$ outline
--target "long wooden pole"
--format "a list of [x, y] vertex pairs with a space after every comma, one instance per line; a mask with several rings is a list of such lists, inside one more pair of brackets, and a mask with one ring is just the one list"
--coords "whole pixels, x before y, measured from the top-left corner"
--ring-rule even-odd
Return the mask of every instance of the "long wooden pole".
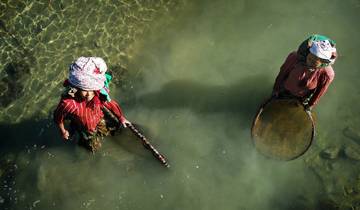
[[[126, 123], [127, 127], [140, 139], [141, 139], [145, 148], [149, 149], [156, 158], [165, 166], [169, 168], [170, 166], [167, 161], [165, 157], [156, 150], [142, 133], [131, 123]], [[104, 106], [102, 109], [104, 113], [105, 114], [106, 114], [114, 120], [120, 125], [120, 123], [116, 116], [108, 109]]]
[[141, 139], [145, 148], [149, 149], [156, 158], [166, 167], [170, 167], [170, 166], [167, 161], [165, 157], [156, 150], [142, 133], [131, 123], [126, 123], [127, 127], [140, 139]]

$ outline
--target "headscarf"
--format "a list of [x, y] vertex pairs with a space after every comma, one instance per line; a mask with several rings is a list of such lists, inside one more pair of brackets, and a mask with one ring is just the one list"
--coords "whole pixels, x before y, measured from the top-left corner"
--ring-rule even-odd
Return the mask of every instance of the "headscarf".
[[96, 57], [79, 57], [75, 62], [70, 65], [69, 77], [69, 81], [71, 85], [84, 90], [99, 90], [103, 88], [106, 80], [105, 72], [107, 71], [107, 66], [105, 62], [102, 58]]
[[[312, 52], [313, 50], [315, 56], [320, 56], [322, 57], [318, 57], [326, 60], [330, 62], [322, 64], [325, 66], [334, 64], [336, 57], [337, 59], [336, 45], [335, 41], [323, 35], [315, 34], [313, 34], [304, 41], [301, 44], [298, 49], [297, 53], [300, 61], [305, 62], [306, 62], [306, 58], [308, 54], [309, 52], [310, 54], [310, 48], [313, 47]], [[321, 53], [324, 53], [328, 56], [323, 56], [319, 55], [320, 51], [319, 53], [317, 52], [321, 44], [319, 43], [326, 43], [325, 46], [327, 46], [326, 50], [321, 50]], [[331, 51], [331, 57], [329, 58], [327, 50]], [[331, 49], [329, 46], [330, 43]]]
[[312, 42], [312, 44], [309, 50], [312, 54], [324, 60], [328, 61], [329, 64], [333, 64], [335, 62], [336, 56], [336, 50], [335, 46], [332, 45], [329, 40], [319, 40], [321, 41], [316, 41]]

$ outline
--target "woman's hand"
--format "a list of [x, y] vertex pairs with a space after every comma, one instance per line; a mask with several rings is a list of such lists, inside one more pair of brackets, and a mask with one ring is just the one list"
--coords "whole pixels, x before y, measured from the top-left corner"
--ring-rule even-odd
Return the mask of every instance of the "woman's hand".
[[132, 123], [125, 118], [124, 117], [121, 121], [122, 126], [125, 128], [127, 127], [127, 124], [131, 124]]
[[65, 129], [64, 123], [59, 123], [58, 125], [61, 135], [64, 140], [69, 140], [70, 135], [69, 131]]
[[65, 140], [69, 140], [69, 137], [70, 135], [68, 130], [65, 129], [61, 131], [62, 138]]

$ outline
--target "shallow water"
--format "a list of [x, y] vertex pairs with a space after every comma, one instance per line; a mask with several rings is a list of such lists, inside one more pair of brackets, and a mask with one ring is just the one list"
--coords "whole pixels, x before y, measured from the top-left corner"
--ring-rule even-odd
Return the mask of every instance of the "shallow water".
[[[235, 209], [305, 209], [360, 208], [359, 161], [355, 159], [360, 152], [356, 134], [352, 139], [342, 131], [347, 127], [356, 131], [360, 127], [358, 106], [360, 92], [357, 88], [358, 68], [355, 62], [359, 54], [359, 30], [358, 26], [360, 4], [359, 0], [303, 1], [218, 1], [201, 0], [196, 2], [152, 1], [105, 1], [101, 4], [83, 1], [17, 3], [23, 6], [11, 7], [1, 2], [2, 20], [7, 29], [1, 28], [2, 42], [1, 78], [8, 78], [7, 88], [11, 88], [10, 82], [26, 76], [15, 98], [2, 93], [0, 130], [3, 134], [1, 140], [0, 209]], [[285, 162], [268, 159], [255, 151], [250, 138], [251, 122], [259, 105], [271, 92], [272, 85], [282, 63], [289, 52], [296, 49], [299, 43], [312, 33], [323, 33], [336, 40], [340, 56], [335, 66], [336, 78], [316, 109], [317, 117], [317, 138], [310, 150], [304, 156], [292, 161]], [[140, 141], [127, 130], [107, 139], [99, 153], [92, 155], [77, 146], [75, 142], [62, 142], [52, 122], [51, 113], [59, 98], [61, 83], [66, 76], [68, 63], [82, 54], [103, 56], [118, 77], [111, 88], [113, 97], [120, 102], [128, 119], [137, 123], [149, 139], [169, 160], [171, 168], [166, 169], [146, 150], [141, 146]], [[11, 76], [7, 62], [20, 63], [24, 70]], [[324, 151], [332, 147], [339, 150], [335, 158], [323, 158]], [[23, 23], [30, 18], [34, 25]], [[130, 18], [120, 18], [118, 13]], [[138, 21], [147, 17], [150, 21]]]

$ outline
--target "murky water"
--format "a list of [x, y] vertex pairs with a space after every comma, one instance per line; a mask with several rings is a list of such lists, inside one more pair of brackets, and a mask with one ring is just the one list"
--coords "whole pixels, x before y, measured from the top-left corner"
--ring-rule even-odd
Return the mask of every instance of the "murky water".
[[[259, 1], [233, 0], [217, 1], [204, 0], [195, 2], [157, 1], [103, 1], [99, 3], [85, 1], [1, 2], [1, 86], [5, 90], [0, 94], [1, 130], [0, 209], [218, 209], [335, 209], [360, 208], [360, 194], [359, 169], [360, 151], [358, 129], [360, 125], [358, 108], [360, 92], [357, 88], [358, 70], [356, 60], [360, 51], [360, 31], [358, 25], [360, 0], [279, 1]], [[317, 138], [310, 150], [298, 160], [284, 162], [267, 159], [255, 151], [250, 138], [250, 126], [259, 104], [269, 95], [280, 66], [289, 52], [296, 49], [299, 43], [312, 33], [322, 33], [336, 40], [340, 57], [335, 65], [336, 79], [315, 110], [317, 114]], [[142, 147], [139, 140], [127, 130], [107, 139], [99, 153], [92, 155], [77, 146], [75, 142], [62, 142], [52, 122], [51, 113], [58, 101], [62, 82], [67, 73], [67, 65], [79, 55], [94, 55], [104, 57], [117, 77], [112, 87], [112, 94], [121, 104], [129, 120], [136, 122], [156, 148], [167, 156], [171, 165], [170, 169], [163, 168], [150, 153]]]

